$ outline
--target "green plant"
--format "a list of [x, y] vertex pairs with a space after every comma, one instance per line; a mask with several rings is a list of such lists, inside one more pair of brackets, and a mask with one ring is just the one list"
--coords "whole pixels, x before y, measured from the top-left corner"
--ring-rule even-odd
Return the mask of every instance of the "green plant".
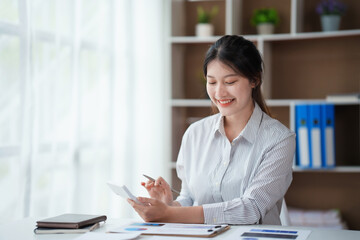
[[262, 8], [260, 9], [255, 9], [252, 16], [251, 21], [252, 25], [256, 26], [257, 25], [263, 23], [271, 23], [275, 25], [277, 25], [279, 22], [279, 17], [276, 9], [272, 8]]
[[205, 11], [202, 6], [198, 6], [197, 9], [198, 24], [199, 23], [210, 23], [213, 18], [218, 14], [218, 6], [213, 6], [211, 10], [209, 11]]

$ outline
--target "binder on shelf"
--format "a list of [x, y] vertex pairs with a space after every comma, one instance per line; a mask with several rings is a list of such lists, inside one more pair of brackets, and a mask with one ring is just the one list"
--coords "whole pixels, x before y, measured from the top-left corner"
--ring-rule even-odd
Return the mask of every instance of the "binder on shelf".
[[321, 142], [322, 150], [322, 166], [325, 167], [335, 167], [335, 131], [334, 133], [335, 126], [334, 109], [334, 105], [332, 104], [324, 104], [322, 105], [321, 106], [321, 136], [322, 144]]
[[308, 120], [308, 106], [304, 104], [300, 104], [295, 106], [295, 120], [296, 142], [296, 162], [298, 166], [306, 168], [310, 167], [309, 141]]
[[319, 104], [310, 104], [308, 107], [308, 121], [309, 137], [309, 141], [310, 163], [310, 167], [315, 168], [321, 168], [322, 166], [322, 157], [321, 150], [322, 152], [321, 141], [321, 105]]

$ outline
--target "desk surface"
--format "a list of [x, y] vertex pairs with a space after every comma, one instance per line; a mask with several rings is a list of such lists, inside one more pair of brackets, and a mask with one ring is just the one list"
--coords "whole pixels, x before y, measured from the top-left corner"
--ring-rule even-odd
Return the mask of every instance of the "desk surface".
[[[12, 223], [0, 225], [0, 240], [46, 240], [73, 239], [81, 235], [79, 234], [44, 234], [36, 235], [32, 232], [35, 227], [37, 221], [33, 218], [27, 218], [22, 220], [13, 222]], [[295, 227], [291, 226], [287, 227], [283, 226], [255, 225], [252, 227], [265, 228], [272, 228], [272, 227], [284, 229], [300, 229], [311, 230], [310, 237], [309, 235], [308, 240], [324, 240], [322, 239], [331, 240], [349, 240], [360, 239], [360, 231], [340, 230], [327, 229], [313, 228]], [[110, 229], [117, 227], [130, 221], [125, 219], [109, 219], [100, 229], [94, 230], [97, 232], [104, 232]], [[223, 239], [231, 235], [236, 229], [242, 226], [231, 226], [231, 229], [211, 239]], [[146, 239], [150, 238], [150, 236], [141, 236], [136, 239]], [[183, 238], [178, 239], [192, 239], [190, 238]]]

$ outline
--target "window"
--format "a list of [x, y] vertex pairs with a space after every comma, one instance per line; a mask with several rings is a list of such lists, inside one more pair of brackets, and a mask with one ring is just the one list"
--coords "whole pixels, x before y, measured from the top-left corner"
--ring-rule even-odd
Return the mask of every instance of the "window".
[[96, 197], [107, 189], [96, 187], [107, 180], [110, 167], [111, 109], [111, 87], [114, 80], [113, 67], [114, 60], [112, 43], [113, 35], [113, 0], [83, 0], [79, 1], [67, 0], [1, 0], [0, 17], [0, 182], [2, 201], [0, 208], [0, 222], [7, 220], [31, 215], [44, 216], [61, 213], [75, 209], [88, 212], [105, 209], [109, 199]]

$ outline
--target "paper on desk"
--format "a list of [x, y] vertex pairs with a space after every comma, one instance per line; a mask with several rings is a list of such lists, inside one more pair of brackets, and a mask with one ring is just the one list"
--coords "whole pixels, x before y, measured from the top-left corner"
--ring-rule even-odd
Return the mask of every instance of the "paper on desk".
[[291, 239], [302, 240], [306, 240], [311, 232], [310, 230], [289, 229], [287, 228], [271, 228], [263, 227], [265, 228], [254, 226], [241, 226], [237, 228], [236, 228], [233, 234], [232, 234], [227, 238], [225, 239], [230, 240], [243, 240], [247, 239], [266, 240], [282, 239], [283, 240]]
[[128, 224], [109, 230], [110, 233], [116, 233], [137, 232], [142, 234], [169, 235], [187, 235], [203, 237], [205, 236], [209, 236], [214, 233], [220, 233], [226, 230], [227, 225], [215, 225], [193, 224], [167, 223], [156, 223], [154, 222], [150, 223], [138, 222]]
[[204, 240], [204, 237], [191, 237], [185, 236], [187, 237], [183, 237], [175, 236], [177, 237], [167, 236], [154, 236], [148, 239], [151, 240]]
[[92, 232], [88, 232], [77, 238], [74, 240], [100, 240], [98, 239], [105, 240], [123, 240], [134, 239], [140, 235], [139, 233], [115, 233], [102, 233]]

